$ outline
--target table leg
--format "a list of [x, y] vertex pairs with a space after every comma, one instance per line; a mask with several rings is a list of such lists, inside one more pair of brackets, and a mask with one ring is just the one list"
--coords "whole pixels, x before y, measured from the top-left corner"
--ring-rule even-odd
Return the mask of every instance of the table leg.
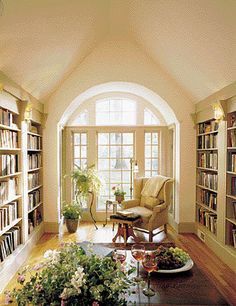
[[[108, 206], [107, 201], [105, 205], [106, 205], [106, 212], [105, 215], [106, 213], [105, 217], [106, 215], [105, 219], [106, 217], [105, 222], [103, 225], [104, 228], [107, 224], [107, 218]], [[114, 223], [113, 222], [113, 224], [114, 224]]]
[[140, 242], [142, 240], [140, 238], [136, 236], [133, 230], [133, 227], [131, 226], [126, 226], [128, 227], [127, 230], [127, 240], [128, 238], [128, 237], [132, 237], [136, 243]]
[[124, 237], [124, 230], [122, 226], [123, 225], [119, 223], [118, 225], [118, 229], [116, 234], [114, 238], [112, 240], [114, 243], [116, 240], [119, 236]]

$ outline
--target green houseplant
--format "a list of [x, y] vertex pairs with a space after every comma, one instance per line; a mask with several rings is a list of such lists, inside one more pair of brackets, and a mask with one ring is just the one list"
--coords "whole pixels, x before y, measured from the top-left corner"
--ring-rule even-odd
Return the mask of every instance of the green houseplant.
[[81, 208], [82, 207], [82, 203], [86, 200], [90, 202], [90, 214], [96, 228], [97, 228], [95, 219], [94, 218], [92, 212], [92, 206], [94, 203], [95, 195], [99, 194], [103, 185], [102, 181], [99, 176], [95, 168], [95, 165], [92, 165], [85, 168], [82, 168], [76, 165], [76, 168], [72, 171], [71, 176], [73, 183], [74, 181], [75, 187], [75, 202], [79, 204]]
[[80, 204], [76, 201], [69, 205], [65, 205], [63, 209], [62, 213], [64, 217], [67, 229], [69, 233], [73, 233], [76, 232], [78, 226], [79, 220], [81, 216], [82, 209]]
[[119, 185], [117, 186], [113, 186], [112, 189], [114, 192], [115, 197], [116, 201], [118, 201], [120, 204], [124, 199], [124, 195], [125, 197], [126, 192], [125, 192], [121, 189]]

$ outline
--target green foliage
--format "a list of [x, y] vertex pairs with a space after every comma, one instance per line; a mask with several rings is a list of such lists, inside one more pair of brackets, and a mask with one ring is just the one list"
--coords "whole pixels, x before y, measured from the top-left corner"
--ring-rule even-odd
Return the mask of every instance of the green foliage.
[[117, 196], [123, 196], [127, 193], [125, 192], [121, 189], [119, 185], [115, 186], [113, 186], [112, 189], [114, 191], [114, 195]]
[[73, 202], [72, 204], [66, 205], [63, 208], [62, 213], [65, 219], [79, 219], [81, 216], [82, 210], [81, 205], [77, 202]]
[[44, 255], [45, 260], [31, 268], [27, 267], [18, 276], [19, 288], [7, 293], [9, 299], [16, 301], [18, 305], [82, 305], [87, 306], [97, 302], [101, 305], [108, 305], [119, 306], [127, 304], [124, 297], [120, 297], [129, 289], [131, 283], [128, 278], [128, 272], [123, 272], [120, 265], [112, 260], [110, 257], [100, 257], [93, 254], [90, 256], [85, 255], [83, 250], [75, 243], [69, 243], [57, 251], [48, 250]]

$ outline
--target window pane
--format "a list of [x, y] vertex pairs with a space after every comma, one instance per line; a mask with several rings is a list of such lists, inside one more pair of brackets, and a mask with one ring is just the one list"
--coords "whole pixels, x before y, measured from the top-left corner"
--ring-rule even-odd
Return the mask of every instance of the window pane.
[[74, 158], [80, 158], [80, 146], [75, 146], [74, 149]]
[[107, 159], [99, 159], [98, 162], [98, 169], [101, 170], [108, 170], [109, 168], [109, 160]]
[[121, 144], [121, 133], [111, 133], [110, 136], [110, 144]]
[[145, 133], [145, 144], [151, 144], [151, 133]]
[[159, 151], [158, 142], [158, 132], [147, 132], [149, 133], [145, 133], [145, 175], [149, 176], [153, 176], [158, 174], [159, 170], [158, 165], [159, 161], [158, 160], [158, 149]]
[[81, 146], [81, 158], [86, 158], [87, 156], [87, 147], [85, 146]]
[[146, 146], [145, 149], [145, 156], [146, 158], [150, 158], [151, 156], [151, 146]]
[[129, 183], [130, 181], [130, 171], [123, 171], [122, 176], [122, 182], [125, 183]]
[[153, 159], [152, 162], [152, 169], [154, 170], [158, 170], [158, 160], [157, 159]]
[[133, 133], [123, 133], [123, 144], [132, 144], [133, 146]]
[[83, 133], [81, 135], [81, 143], [82, 145], [86, 145], [87, 143], [87, 134]]
[[96, 102], [96, 112], [107, 111], [109, 111], [109, 100], [106, 101]]
[[109, 157], [109, 147], [107, 146], [99, 146], [98, 151], [98, 157], [101, 158], [99, 157], [104, 158]]
[[151, 171], [145, 171], [145, 177], [151, 177]]
[[152, 146], [152, 157], [157, 157], [158, 155], [158, 147], [155, 145], [156, 146]]
[[74, 135], [74, 145], [79, 145], [80, 143], [80, 134], [76, 133]]
[[99, 133], [98, 136], [98, 144], [108, 144], [109, 142], [109, 133]]
[[111, 183], [121, 183], [122, 179], [121, 181], [121, 172], [119, 171], [112, 171], [110, 175], [110, 179]]
[[81, 167], [81, 163], [80, 159], [75, 159], [74, 161], [74, 165], [79, 166], [77, 167]]
[[123, 149], [123, 157], [126, 158], [132, 158], [134, 154], [133, 153], [133, 146], [124, 146]]
[[147, 170], [151, 170], [151, 159], [145, 159], [145, 169]]

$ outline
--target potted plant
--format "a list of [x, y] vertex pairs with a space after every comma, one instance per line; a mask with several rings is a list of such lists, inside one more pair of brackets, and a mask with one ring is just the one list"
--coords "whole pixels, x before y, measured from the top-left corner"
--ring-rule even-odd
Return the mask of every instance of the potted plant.
[[76, 165], [76, 167], [73, 171], [71, 175], [71, 177], [75, 185], [75, 201], [80, 204], [81, 208], [84, 200], [90, 200], [90, 214], [96, 228], [97, 228], [95, 219], [94, 218], [92, 212], [92, 205], [94, 204], [95, 194], [97, 195], [99, 194], [103, 184], [95, 168], [95, 165], [90, 166], [85, 168], [82, 168]]
[[69, 233], [75, 233], [77, 229], [80, 217], [81, 217], [81, 211], [82, 213], [81, 205], [77, 202], [76, 201], [71, 204], [67, 205], [64, 206], [62, 213], [64, 217], [67, 229]]
[[114, 192], [115, 197], [116, 201], [120, 203], [124, 200], [124, 195], [125, 197], [126, 192], [125, 192], [121, 189], [119, 185], [115, 186], [113, 186], [112, 189]]

